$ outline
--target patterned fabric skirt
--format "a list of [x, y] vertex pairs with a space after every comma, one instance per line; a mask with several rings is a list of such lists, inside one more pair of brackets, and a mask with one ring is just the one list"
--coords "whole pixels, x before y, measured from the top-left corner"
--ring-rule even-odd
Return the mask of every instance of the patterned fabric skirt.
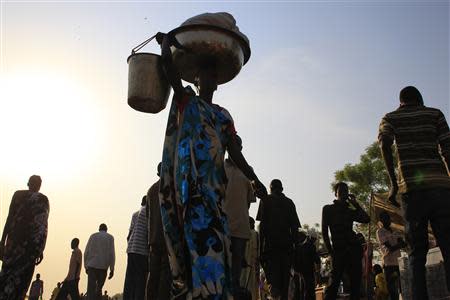
[[14, 263], [10, 265], [3, 264], [0, 273], [0, 300], [21, 300], [25, 299], [25, 296], [31, 282], [35, 267], [35, 261], [30, 260], [30, 256], [23, 255], [14, 259]]
[[225, 192], [226, 177], [224, 167], [224, 155], [228, 139], [234, 134], [232, 120], [225, 110], [217, 106], [208, 104], [197, 97], [188, 95], [181, 101], [173, 101], [169, 115], [164, 146], [161, 176], [160, 195], [161, 213], [173, 283], [172, 292], [176, 299], [232, 299], [230, 288], [231, 280], [230, 268], [231, 264], [230, 245], [226, 217], [222, 209]]

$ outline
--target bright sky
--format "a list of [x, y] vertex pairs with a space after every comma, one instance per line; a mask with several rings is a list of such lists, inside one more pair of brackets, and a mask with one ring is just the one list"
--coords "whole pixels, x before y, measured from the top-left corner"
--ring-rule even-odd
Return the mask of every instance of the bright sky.
[[[227, 11], [234, 15], [240, 28], [251, 40], [252, 55], [249, 62], [234, 81], [219, 87], [214, 101], [230, 110], [244, 143], [244, 154], [266, 186], [275, 177], [284, 182], [286, 194], [295, 201], [302, 223], [320, 222], [321, 207], [333, 199], [330, 187], [334, 171], [351, 162], [356, 162], [366, 146], [376, 139], [379, 120], [387, 112], [397, 108], [399, 90], [406, 85], [416, 85], [421, 91], [427, 105], [440, 108], [450, 120], [449, 63], [449, 1], [382, 1], [302, 1], [270, 2], [235, 1], [214, 2], [76, 1], [1, 1], [1, 82], [0, 135], [3, 143], [0, 149], [0, 228], [4, 225], [11, 196], [15, 190], [25, 189], [29, 175], [38, 174], [43, 178], [42, 192], [50, 199], [49, 234], [43, 262], [38, 267], [46, 286], [44, 299], [48, 299], [54, 286], [66, 276], [70, 254], [70, 239], [79, 237], [83, 251], [89, 235], [97, 230], [100, 223], [105, 222], [115, 237], [117, 260], [115, 277], [104, 285], [111, 295], [122, 291], [126, 264], [126, 238], [131, 216], [139, 207], [141, 197], [156, 179], [156, 167], [160, 159], [168, 108], [157, 115], [138, 113], [127, 106], [127, 58], [133, 47], [159, 31], [168, 32], [188, 18], [203, 12]], [[86, 291], [86, 277], [83, 273], [80, 285], [81, 292]], [[146, 49], [158, 53], [158, 47], [154, 44]], [[256, 205], [250, 212], [255, 215]]]

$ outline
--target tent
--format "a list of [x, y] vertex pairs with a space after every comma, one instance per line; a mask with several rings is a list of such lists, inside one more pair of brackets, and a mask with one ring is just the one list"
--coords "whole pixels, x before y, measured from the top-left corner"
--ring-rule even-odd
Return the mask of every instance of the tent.
[[[380, 213], [384, 211], [389, 213], [392, 222], [391, 227], [395, 229], [404, 233], [405, 231], [405, 223], [402, 209], [396, 207], [389, 203], [387, 199], [388, 197], [388, 193], [374, 193], [370, 199], [369, 210], [369, 214], [372, 220], [377, 220]], [[428, 230], [430, 238], [434, 238], [432, 231], [431, 226], [429, 226]], [[372, 232], [369, 224], [369, 237], [370, 239]], [[377, 229], [375, 227], [375, 232]]]
[[[370, 213], [371, 220], [377, 220], [380, 213], [384, 211], [389, 213], [392, 222], [391, 226], [395, 229], [404, 232], [404, 224], [405, 226], [403, 215], [401, 209], [394, 206], [387, 201], [388, 193], [377, 194], [373, 193], [370, 202]], [[370, 231], [369, 234], [370, 236]]]

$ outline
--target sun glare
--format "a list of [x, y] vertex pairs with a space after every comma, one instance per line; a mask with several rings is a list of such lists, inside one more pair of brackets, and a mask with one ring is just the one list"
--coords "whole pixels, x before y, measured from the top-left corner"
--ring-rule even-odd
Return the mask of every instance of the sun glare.
[[95, 106], [91, 94], [75, 83], [56, 74], [47, 74], [40, 72], [26, 72], [4, 75], [0, 79], [0, 95], [1, 99], [0, 120], [0, 135], [2, 140], [0, 150], [0, 168], [2, 175], [41, 173], [58, 177], [79, 172], [94, 158], [99, 148], [99, 130], [101, 125], [95, 113]]

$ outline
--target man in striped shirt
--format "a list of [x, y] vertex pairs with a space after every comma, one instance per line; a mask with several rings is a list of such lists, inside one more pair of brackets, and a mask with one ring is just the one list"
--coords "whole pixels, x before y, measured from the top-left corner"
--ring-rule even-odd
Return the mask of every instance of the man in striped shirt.
[[146, 202], [147, 202], [146, 196], [143, 196], [141, 203], [141, 208], [133, 214], [128, 237], [128, 242], [127, 253], [128, 257], [123, 296], [124, 299], [133, 300], [144, 300], [145, 294], [145, 290], [148, 268], [148, 243]]
[[[449, 128], [443, 114], [440, 110], [424, 106], [421, 94], [415, 87], [410, 86], [403, 89], [400, 93], [400, 107], [396, 110], [385, 115], [382, 120], [379, 129], [379, 141], [384, 161], [389, 175], [391, 186], [389, 197], [389, 201], [398, 207], [399, 203], [395, 200], [398, 192], [401, 196], [406, 224], [406, 235], [411, 248], [410, 261], [413, 277], [413, 299], [428, 300], [425, 272], [426, 255], [428, 250], [428, 222], [430, 222], [444, 258], [444, 264], [447, 276], [447, 286], [450, 287], [450, 179], [448, 171], [448, 164], [450, 160], [450, 135]], [[398, 158], [398, 181], [395, 173], [392, 146], [395, 141]]]

